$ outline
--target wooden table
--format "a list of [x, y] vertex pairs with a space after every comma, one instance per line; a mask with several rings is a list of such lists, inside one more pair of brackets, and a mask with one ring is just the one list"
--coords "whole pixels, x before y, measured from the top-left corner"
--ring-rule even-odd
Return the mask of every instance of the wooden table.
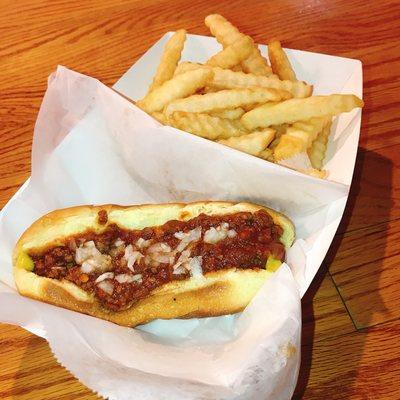
[[[331, 0], [243, 1], [165, 1], [161, 0], [65, 1], [1, 0], [0, 21], [0, 205], [3, 206], [30, 174], [30, 151], [34, 124], [46, 86], [47, 77], [59, 63], [97, 78], [111, 86], [139, 56], [167, 31], [182, 27], [193, 33], [209, 35], [202, 19], [209, 13], [218, 12], [230, 19], [259, 43], [265, 43], [273, 36], [279, 37], [286, 47], [361, 59], [364, 67], [364, 107], [359, 154], [350, 197], [343, 221], [320, 271], [303, 300], [303, 328], [302, 365], [295, 399], [400, 399], [400, 361], [400, 250], [400, 155], [399, 113], [400, 1]], [[97, 397], [59, 365], [53, 357], [45, 340], [11, 325], [0, 325], [0, 399], [93, 399]]]

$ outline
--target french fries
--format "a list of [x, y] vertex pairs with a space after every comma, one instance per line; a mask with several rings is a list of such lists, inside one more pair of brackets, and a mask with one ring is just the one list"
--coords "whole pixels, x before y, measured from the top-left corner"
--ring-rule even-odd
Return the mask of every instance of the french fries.
[[224, 140], [218, 140], [217, 142], [255, 156], [259, 156], [263, 153], [264, 158], [265, 156], [265, 151], [273, 139], [275, 135], [275, 130], [268, 128], [263, 130], [254, 132], [243, 136], [237, 137], [232, 137], [228, 139]]
[[280, 41], [274, 39], [268, 43], [268, 53], [272, 68], [273, 73], [277, 75], [282, 80], [297, 81], [296, 76], [294, 71], [286, 54], [282, 48]]
[[228, 109], [220, 111], [212, 112], [211, 111], [210, 115], [215, 116], [232, 120], [239, 119], [245, 112], [245, 110], [243, 108], [239, 107], [238, 108]]
[[330, 120], [324, 127], [322, 131], [318, 135], [316, 139], [313, 142], [311, 146], [308, 150], [308, 153], [311, 164], [314, 168], [318, 170], [322, 168], [323, 162], [326, 152], [328, 139], [330, 134], [332, 122]]
[[[357, 107], [363, 107], [363, 101], [354, 95], [346, 95], [312, 96], [313, 86], [306, 82], [299, 81], [279, 40], [273, 39], [269, 41], [268, 50], [271, 67], [267, 59], [263, 57], [251, 37], [242, 33], [232, 24], [219, 14], [213, 14], [205, 17], [205, 23], [217, 40], [222, 46], [222, 50], [212, 56], [203, 64], [186, 61], [179, 63], [186, 38], [186, 30], [178, 30], [169, 40], [165, 46], [157, 71], [145, 97], [136, 104], [159, 122], [239, 150], [268, 161], [289, 165], [297, 165], [296, 170], [320, 178], [325, 178], [328, 173], [322, 169], [333, 117], [344, 112], [348, 112]], [[297, 155], [297, 160], [307, 160], [307, 154], [313, 168], [306, 161], [293, 164], [284, 162]], [[307, 164], [301, 169], [300, 163]]]
[[181, 57], [181, 53], [183, 49], [186, 38], [186, 30], [182, 29], [174, 33], [174, 34], [169, 40], [166, 45], [158, 67], [152, 83], [148, 91], [150, 91], [161, 85], [172, 78], [178, 63]]
[[[239, 30], [223, 17], [218, 14], [213, 14], [206, 17], [205, 22], [206, 26], [210, 29], [212, 35], [216, 37], [217, 41], [225, 47], [230, 45], [240, 39], [243, 35]], [[259, 49], [254, 45], [250, 55], [240, 64], [244, 72], [252, 73], [256, 75], [270, 75], [272, 71], [267, 62], [261, 55]]]
[[319, 118], [312, 118], [307, 121], [303, 121], [297, 122], [287, 128], [285, 133], [281, 137], [279, 142], [274, 150], [274, 157], [276, 161], [289, 158], [298, 153], [305, 152], [311, 145], [318, 135], [324, 128], [326, 124], [330, 122], [331, 118], [330, 117], [326, 118], [321, 117]]
[[213, 71], [206, 69], [198, 69], [178, 75], [167, 81], [147, 94], [144, 98], [136, 103], [137, 106], [149, 113], [162, 110], [168, 104], [174, 100], [186, 97], [191, 95], [201, 88], [205, 87], [207, 83], [212, 77]]
[[344, 112], [348, 112], [357, 107], [363, 107], [363, 101], [354, 95], [341, 95], [335, 94], [327, 96], [316, 96], [299, 99], [292, 99], [282, 102], [271, 107], [267, 104], [254, 109], [248, 112], [241, 117], [241, 121], [245, 125], [247, 129], [252, 130], [262, 127], [268, 127], [272, 125], [278, 125], [286, 123], [292, 123], [299, 121], [307, 120], [314, 117], [319, 117], [329, 115], [337, 115]]
[[[195, 95], [185, 98], [176, 100], [169, 103], [165, 110], [167, 117], [176, 111], [203, 113], [230, 108], [234, 108], [253, 103], [263, 103], [271, 101], [272, 102], [290, 98], [291, 96], [289, 92], [275, 89], [263, 88], [252, 88], [250, 89], [240, 89], [224, 90], [213, 93], [209, 93], [202, 95]], [[183, 75], [199, 71], [197, 70], [176, 76], [178, 78]], [[200, 69], [200, 71], [208, 71], [206, 70]]]
[[231, 68], [237, 65], [248, 57], [252, 51], [254, 45], [252, 39], [247, 36], [242, 36], [241, 38], [232, 44], [226, 47], [221, 51], [213, 56], [208, 60], [206, 64], [211, 66], [223, 68]]
[[174, 112], [168, 120], [170, 125], [177, 128], [210, 140], [225, 139], [246, 135], [249, 133], [238, 120], [232, 120], [209, 115], [208, 114], [196, 113]]
[[[266, 76], [262, 76], [240, 72], [235, 72], [231, 70], [215, 67], [211, 69], [214, 73], [213, 77], [209, 84], [209, 86], [219, 90], [224, 89], [232, 89], [258, 87], [274, 88], [275, 89], [285, 90], [291, 93], [294, 97], [301, 98], [311, 96], [313, 88], [312, 86], [300, 81], [280, 80], [274, 75]], [[185, 62], [179, 65], [176, 71], [176, 74], [200, 68], [210, 68], [206, 65]]]

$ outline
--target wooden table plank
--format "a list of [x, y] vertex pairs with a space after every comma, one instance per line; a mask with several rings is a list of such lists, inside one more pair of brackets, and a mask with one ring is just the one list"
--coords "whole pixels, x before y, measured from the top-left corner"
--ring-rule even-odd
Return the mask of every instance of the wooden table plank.
[[303, 317], [302, 334], [302, 343], [311, 345], [313, 342], [322, 341], [333, 336], [341, 335], [345, 333], [354, 332], [356, 329], [338, 292], [330, 275], [325, 273], [326, 269], [323, 265], [314, 282], [313, 285], [302, 299], [302, 313]]
[[[311, 346], [302, 346], [303, 356], [303, 362], [296, 394], [292, 400], [320, 400], [325, 398], [331, 400], [341, 400], [345, 399], [364, 400], [369, 399], [377, 400], [400, 399], [400, 389], [397, 383], [400, 375], [400, 349], [397, 339], [400, 333], [400, 321], [398, 320], [371, 328], [334, 337], [315, 343]], [[303, 389], [307, 381], [307, 389]]]
[[0, 398], [5, 400], [12, 399], [26, 400], [37, 399], [43, 400], [58, 399], [99, 399], [96, 395], [77, 381], [71, 374], [58, 364], [56, 360], [52, 354], [46, 341], [29, 333], [21, 328], [3, 324], [0, 327], [0, 340], [2, 348], [0, 355], [1, 374], [0, 375]]
[[[89, 1], [3, 0], [0, 22], [0, 208], [5, 203], [30, 174], [30, 148], [34, 124], [49, 75], [59, 63], [97, 78], [111, 86], [139, 56], [167, 31], [183, 26], [192, 33], [210, 34], [203, 23], [203, 17], [212, 12], [220, 12], [237, 24], [259, 43], [264, 43], [273, 36], [280, 38], [286, 47], [362, 59], [363, 64], [365, 106], [363, 113], [360, 153], [351, 195], [343, 223], [326, 260], [332, 271], [333, 279], [322, 269], [303, 300], [303, 360], [297, 398], [318, 399], [326, 396], [332, 399], [399, 399], [400, 393], [393, 383], [400, 379], [399, 369], [395, 364], [399, 356], [398, 320], [388, 323], [383, 322], [398, 317], [398, 259], [393, 242], [398, 239], [399, 199], [399, 93], [400, 3], [396, 0], [366, 2], [362, 0], [324, 0], [316, 2], [308, 0], [281, 0], [270, 4], [260, 0], [219, 1], [117, 0], [111, 2]], [[56, 363], [45, 341], [10, 325], [0, 325], [0, 339], [1, 345], [0, 398], [29, 399], [91, 399], [96, 397]], [[357, 332], [346, 308], [350, 311], [358, 328], [378, 323], [375, 327]], [[379, 257], [374, 261], [372, 254]]]
[[345, 233], [341, 241], [339, 249], [330, 267], [330, 271], [336, 285], [357, 328], [362, 328], [386, 321], [392, 320], [400, 317], [400, 293], [399, 289], [400, 273], [400, 219], [349, 233]]
[[358, 154], [352, 185], [349, 197], [343, 219], [338, 230], [338, 235], [344, 232], [348, 233], [355, 230], [383, 223], [400, 218], [400, 144], [370, 151], [360, 148]]

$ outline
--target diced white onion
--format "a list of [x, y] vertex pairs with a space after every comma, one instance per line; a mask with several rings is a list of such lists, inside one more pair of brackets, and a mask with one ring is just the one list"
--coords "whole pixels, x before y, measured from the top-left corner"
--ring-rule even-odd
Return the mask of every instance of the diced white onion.
[[83, 272], [88, 273], [92, 272], [93, 270], [106, 271], [111, 268], [111, 256], [103, 254], [96, 248], [94, 241], [89, 241], [84, 243], [76, 249], [75, 256], [75, 260], [78, 264], [82, 264], [81, 268]]
[[237, 232], [235, 230], [231, 229], [229, 230], [228, 230], [227, 234], [228, 238], [233, 238], [237, 236]]
[[189, 268], [191, 276], [195, 278], [198, 278], [203, 276], [202, 265], [202, 258], [201, 256], [197, 256], [192, 258], [189, 263]]
[[184, 233], [184, 237], [181, 240], [176, 249], [177, 252], [180, 252], [184, 250], [191, 242], [198, 241], [201, 237], [202, 231], [202, 227], [198, 227], [186, 233]]
[[115, 278], [119, 283], [123, 283], [142, 282], [142, 275], [140, 274], [133, 275], [129, 274], [119, 274], [115, 276]]
[[108, 281], [103, 281], [99, 283], [98, 282], [98, 287], [106, 293], [110, 295], [112, 295], [114, 288], [114, 286], [112, 282]]
[[149, 246], [151, 242], [151, 240], [146, 240], [142, 238], [139, 238], [136, 243], [136, 245], [139, 249], [143, 249]]
[[114, 277], [114, 273], [112, 272], [108, 272], [101, 274], [95, 281], [95, 283], [99, 283], [107, 279], [113, 279]]
[[169, 254], [157, 253], [155, 253], [151, 255], [152, 260], [158, 262], [158, 263], [162, 263], [169, 264], [171, 258]]
[[229, 224], [225, 222], [216, 227], [212, 227], [205, 232], [204, 237], [204, 242], [206, 243], [215, 244], [224, 239], [227, 237], [231, 238], [235, 237], [237, 233], [234, 229], [229, 230]]
[[165, 243], [156, 243], [154, 244], [148, 248], [148, 252], [150, 253], [154, 253], [161, 252], [166, 253], [171, 252], [171, 250], [170, 246]]
[[125, 244], [124, 241], [123, 241], [119, 238], [118, 237], [114, 243], [115, 248], [116, 247], [123, 246]]
[[83, 262], [80, 268], [82, 272], [88, 274], [94, 272], [96, 268], [96, 266], [93, 262], [92, 260], [88, 260]]
[[127, 266], [133, 273], [134, 271], [134, 267], [133, 267], [137, 260], [138, 260], [143, 257], [143, 254], [135, 250], [134, 249], [132, 245], [130, 243], [125, 249], [124, 257], [127, 262]]

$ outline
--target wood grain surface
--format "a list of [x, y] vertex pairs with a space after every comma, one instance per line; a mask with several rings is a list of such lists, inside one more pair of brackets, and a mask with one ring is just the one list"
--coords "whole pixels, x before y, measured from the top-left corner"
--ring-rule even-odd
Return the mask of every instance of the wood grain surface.
[[[359, 154], [349, 200], [342, 223], [321, 269], [303, 300], [303, 330], [302, 363], [299, 380], [294, 399], [400, 399], [400, 361], [400, 271], [400, 131], [399, 95], [400, 87], [400, 2], [396, 0], [369, 1], [352, 0], [218, 1], [115, 0], [111, 2], [96, 0], [78, 1], [0, 0], [0, 207], [4, 205], [30, 174], [30, 154], [34, 124], [46, 86], [48, 76], [59, 63], [99, 79], [110, 86], [157, 40], [167, 31], [182, 27], [193, 33], [209, 35], [202, 19], [213, 11], [223, 14], [260, 43], [266, 43], [272, 36], [280, 38], [286, 47], [360, 59], [363, 63], [365, 108], [363, 114]], [[93, 399], [98, 398], [57, 363], [45, 341], [17, 327], [0, 324], [0, 399]]]

